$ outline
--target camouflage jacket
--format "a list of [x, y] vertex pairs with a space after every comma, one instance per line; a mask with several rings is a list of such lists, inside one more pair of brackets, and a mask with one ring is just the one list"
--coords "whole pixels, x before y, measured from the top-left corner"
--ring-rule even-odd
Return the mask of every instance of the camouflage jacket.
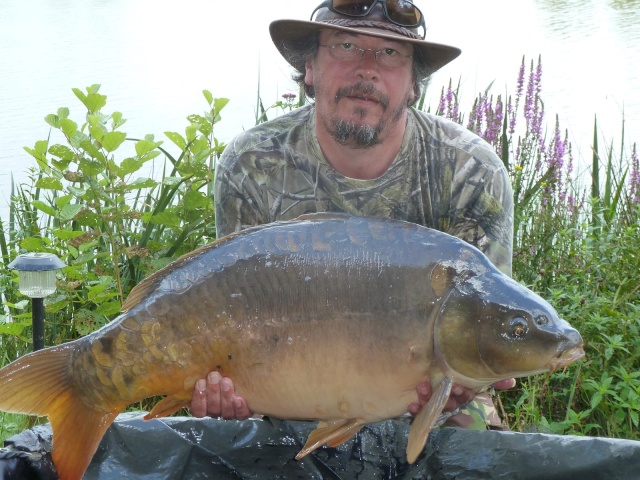
[[513, 224], [513, 206], [512, 191], [505, 168], [491, 147], [479, 137], [451, 121], [410, 108], [404, 139], [399, 153], [388, 170], [376, 179], [362, 180], [345, 177], [334, 170], [324, 158], [315, 135], [315, 107], [308, 105], [240, 134], [227, 146], [216, 167], [214, 190], [217, 236], [221, 237], [250, 226], [295, 218], [301, 214], [319, 212], [342, 212], [400, 219], [443, 231], [460, 238], [480, 248], [498, 268], [510, 275], [511, 267]]

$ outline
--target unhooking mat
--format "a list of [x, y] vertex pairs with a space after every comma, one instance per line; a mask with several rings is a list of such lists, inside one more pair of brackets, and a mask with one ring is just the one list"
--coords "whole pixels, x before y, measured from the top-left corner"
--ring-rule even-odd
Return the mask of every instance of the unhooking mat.
[[[352, 439], [337, 448], [322, 448], [299, 461], [294, 458], [315, 426], [312, 422], [282, 421], [267, 418], [236, 421], [174, 417], [144, 422], [139, 414], [122, 414], [106, 433], [85, 475], [85, 480], [135, 479], [139, 480], [260, 479], [292, 479], [363, 480], [376, 479], [475, 480], [486, 479], [531, 480], [535, 479], [554, 480], [636, 480], [640, 479], [640, 442], [616, 439], [491, 431], [477, 431], [447, 428], [432, 432], [424, 451], [415, 464], [408, 464], [404, 455], [410, 419], [391, 420], [367, 426]], [[49, 453], [51, 438], [51, 427], [47, 424], [25, 431], [9, 439], [0, 451], [0, 480], [53, 480], [57, 478]]]

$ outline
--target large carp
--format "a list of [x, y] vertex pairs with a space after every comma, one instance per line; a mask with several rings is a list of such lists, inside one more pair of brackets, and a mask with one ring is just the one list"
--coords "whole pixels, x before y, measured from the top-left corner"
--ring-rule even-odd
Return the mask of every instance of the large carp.
[[305, 419], [323, 421], [310, 437], [298, 458], [324, 444], [336, 446], [350, 438], [365, 424], [402, 415], [410, 403], [417, 400], [416, 384], [429, 378], [435, 393], [413, 421], [406, 450], [410, 463], [420, 454], [429, 432], [442, 410], [454, 382], [475, 389], [503, 379], [530, 375], [566, 366], [584, 355], [580, 334], [559, 317], [548, 303], [495, 268], [479, 250], [450, 235], [402, 221], [323, 214], [252, 228], [223, 238], [185, 256], [141, 282], [129, 295], [119, 318], [84, 338], [23, 356], [0, 371], [0, 410], [49, 416], [53, 432], [52, 457], [62, 480], [80, 480], [108, 426], [125, 406], [153, 395], [167, 395], [149, 412], [148, 419], [169, 414], [189, 404], [195, 382], [214, 369], [232, 378], [237, 391], [255, 412], [285, 419]]

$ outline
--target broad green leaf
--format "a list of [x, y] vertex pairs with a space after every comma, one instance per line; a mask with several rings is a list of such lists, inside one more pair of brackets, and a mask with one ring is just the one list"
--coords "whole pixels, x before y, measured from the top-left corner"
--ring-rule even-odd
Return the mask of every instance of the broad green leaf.
[[82, 197], [86, 192], [86, 190], [75, 186], [68, 186], [67, 189], [70, 193], [77, 197]]
[[61, 181], [55, 178], [49, 177], [45, 177], [37, 180], [36, 183], [36, 187], [48, 190], [55, 190], [59, 191], [63, 190], [63, 186]]
[[101, 141], [103, 147], [106, 151], [111, 152], [115, 151], [126, 139], [126, 133], [118, 131], [114, 131], [105, 134]]
[[141, 140], [137, 142], [136, 141], [135, 148], [137, 155], [141, 157], [155, 149], [158, 145], [157, 143], [148, 141], [146, 140]]
[[55, 217], [56, 213], [56, 210], [49, 205], [39, 200], [35, 200], [31, 202], [31, 203], [34, 207], [43, 212], [53, 217]]
[[101, 304], [97, 307], [96, 312], [97, 313], [104, 315], [107, 317], [120, 313], [121, 309], [121, 305], [119, 301], [115, 300], [107, 302]]
[[143, 162], [140, 161], [133, 158], [127, 158], [123, 160], [120, 166], [120, 177], [122, 178], [127, 175], [131, 174], [137, 171], [143, 166]]
[[96, 93], [89, 93], [87, 96], [85, 101], [83, 102], [87, 108], [91, 112], [95, 112], [99, 110], [106, 105], [107, 96]]
[[197, 132], [197, 125], [190, 125], [185, 128], [186, 138], [188, 142], [192, 142], [196, 138]]
[[218, 113], [229, 103], [229, 99], [227, 98], [216, 98], [214, 102], [214, 109], [216, 113]]
[[19, 310], [23, 310], [28, 307], [30, 303], [31, 303], [29, 299], [25, 299], [16, 303], [8, 302], [3, 302], [2, 304], [10, 308], [13, 308]]
[[20, 248], [30, 252], [37, 252], [46, 251], [46, 246], [43, 238], [39, 237], [27, 237], [20, 242]]
[[103, 138], [104, 137], [106, 133], [106, 129], [101, 125], [96, 125], [98, 126], [90, 126], [89, 128], [89, 132], [92, 137], [99, 142], [102, 142]]
[[76, 88], [72, 88], [72, 91], [80, 101], [84, 104], [86, 100], [86, 95], [80, 89]]
[[211, 205], [211, 199], [203, 193], [199, 191], [188, 191], [184, 196], [183, 201], [184, 207], [190, 210], [193, 210], [201, 208], [205, 208]]
[[58, 208], [60, 209], [64, 207], [70, 202], [73, 197], [73, 195], [69, 194], [67, 195], [62, 196], [55, 198], [55, 202]]
[[66, 204], [62, 209], [60, 215], [60, 221], [65, 222], [71, 220], [82, 210], [82, 205], [76, 204]]
[[202, 92], [208, 104], [211, 106], [213, 102], [213, 97], [212, 93], [208, 90], [204, 89]]
[[57, 112], [58, 117], [62, 119], [63, 118], [68, 118], [69, 113], [70, 113], [68, 108], [66, 107], [60, 107]]
[[170, 186], [174, 186], [180, 183], [181, 179], [178, 177], [172, 176], [167, 177], [163, 178], [162, 183], [165, 185]]
[[123, 113], [115, 111], [117, 112], [113, 112], [111, 116], [112, 120], [112, 126], [113, 130], [115, 130], [121, 126], [125, 123], [126, 123], [126, 119], [122, 119], [122, 114]]
[[51, 231], [55, 237], [62, 240], [69, 240], [84, 235], [85, 233], [84, 231], [55, 229]]
[[53, 114], [48, 114], [44, 119], [46, 123], [55, 128], [60, 128], [60, 119], [57, 115]]
[[101, 86], [101, 84], [93, 84], [87, 87], [86, 88], [87, 92], [91, 94], [92, 93], [97, 93], [99, 90]]
[[172, 228], [176, 228], [180, 226], [181, 222], [181, 218], [174, 213], [168, 211], [164, 211], [153, 215], [150, 219], [150, 223], [158, 225], [163, 225]]
[[0, 324], [0, 335], [18, 336], [22, 333], [25, 328], [26, 324], [19, 322], [10, 322], [8, 323], [4, 323]]
[[125, 186], [125, 190], [133, 190], [145, 188], [152, 188], [157, 185], [157, 181], [150, 178], [137, 178], [135, 181]]
[[55, 144], [48, 149], [49, 153], [54, 156], [62, 160], [69, 161], [74, 160], [75, 156], [72, 150], [65, 145]]
[[87, 159], [83, 158], [80, 162], [80, 170], [86, 175], [90, 177], [94, 177], [105, 170], [105, 168], [103, 164], [97, 161]]
[[175, 132], [172, 132], [166, 131], [165, 134], [170, 140], [182, 150], [185, 150], [187, 146], [187, 143], [183, 136]]
[[98, 160], [105, 161], [104, 155], [98, 149], [89, 139], [82, 141], [80, 145], [85, 151], [87, 153], [93, 158]]
[[60, 120], [60, 127], [65, 135], [66, 137], [71, 138], [76, 133], [77, 129], [77, 125], [74, 121], [67, 118], [63, 118], [61, 119]]

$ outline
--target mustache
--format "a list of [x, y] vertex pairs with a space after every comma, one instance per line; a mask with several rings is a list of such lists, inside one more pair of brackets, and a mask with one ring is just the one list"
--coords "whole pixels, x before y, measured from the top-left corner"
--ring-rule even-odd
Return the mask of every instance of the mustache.
[[336, 103], [341, 99], [345, 97], [361, 96], [374, 99], [383, 106], [385, 110], [388, 106], [390, 101], [389, 97], [381, 92], [371, 83], [359, 82], [352, 85], [339, 88], [336, 94], [335, 99]]

